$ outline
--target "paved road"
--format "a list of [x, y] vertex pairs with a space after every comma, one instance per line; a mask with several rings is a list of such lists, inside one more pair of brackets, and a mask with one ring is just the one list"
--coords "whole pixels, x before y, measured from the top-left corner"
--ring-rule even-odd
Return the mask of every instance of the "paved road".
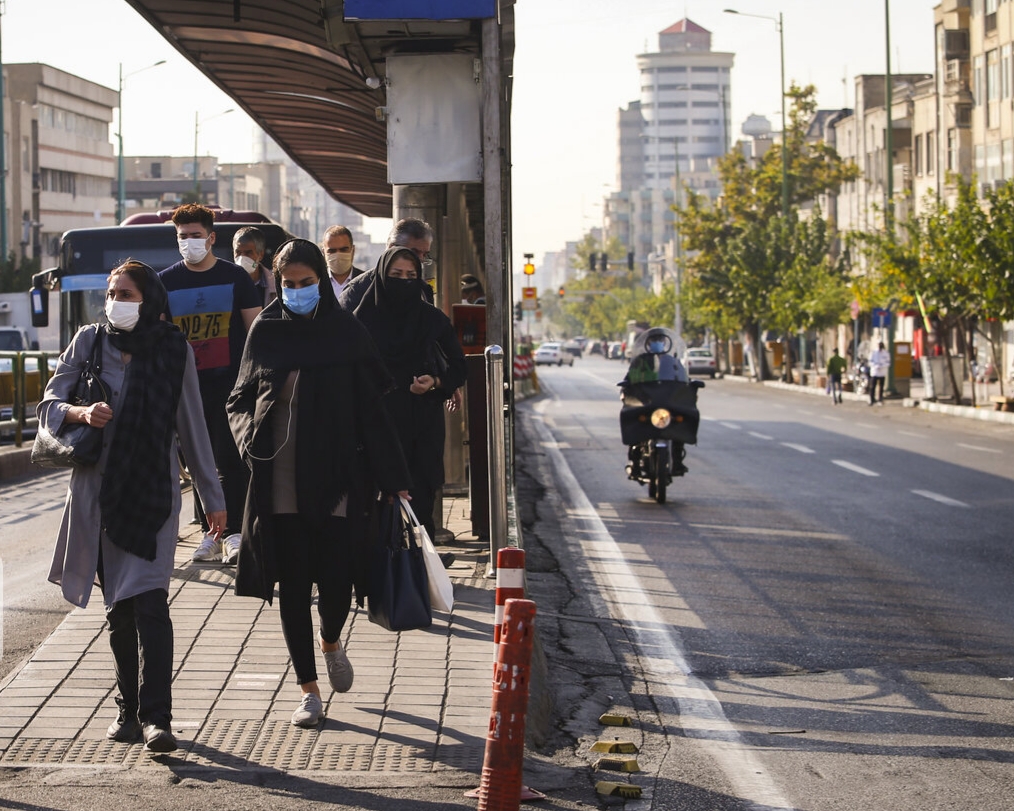
[[[669, 729], [665, 741], [641, 755], [656, 770], [655, 807], [692, 797], [704, 807], [943, 809], [951, 808], [1007, 809], [1014, 784], [1014, 608], [1011, 600], [1014, 431], [1008, 426], [960, 420], [899, 407], [843, 404], [731, 381], [709, 382], [702, 394], [700, 444], [688, 451], [689, 476], [674, 485], [664, 506], [648, 500], [646, 489], [623, 478], [624, 451], [618, 440], [616, 380], [623, 374], [619, 363], [584, 357], [575, 367], [541, 371], [544, 397], [522, 405], [524, 430], [548, 504], [530, 522], [570, 578], [567, 602], [559, 604], [561, 647], [604, 663], [609, 657], [581, 651], [584, 644], [608, 645], [619, 662], [631, 707]], [[582, 687], [593, 692], [609, 680], [585, 680]]]
[[69, 472], [60, 471], [15, 482], [5, 482], [0, 489], [0, 558], [3, 564], [3, 599], [0, 603], [3, 613], [3, 655], [0, 659], [0, 681], [36, 648], [63, 619], [70, 609], [57, 588], [47, 582], [53, 549], [59, 526]]

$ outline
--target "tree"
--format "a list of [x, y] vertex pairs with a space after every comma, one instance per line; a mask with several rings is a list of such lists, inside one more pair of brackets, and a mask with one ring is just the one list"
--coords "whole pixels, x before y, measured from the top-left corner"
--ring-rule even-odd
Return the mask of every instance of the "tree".
[[[800, 205], [812, 203], [819, 194], [836, 191], [842, 183], [858, 177], [858, 168], [843, 161], [834, 148], [821, 141], [813, 142], [806, 138], [807, 125], [816, 109], [815, 88], [792, 86], [788, 94], [793, 99], [786, 141], [789, 164], [789, 213], [782, 217], [782, 150], [771, 149], [752, 167], [737, 149], [718, 161], [724, 196], [716, 207], [691, 190], [687, 207], [681, 213], [681, 228], [690, 254], [686, 284], [695, 315], [720, 330], [741, 330], [750, 335], [754, 346], [759, 346], [761, 324], [785, 331], [815, 328], [844, 317], [846, 302], [841, 269], [828, 259], [836, 238], [832, 228], [821, 220], [820, 208], [815, 208], [806, 219], [800, 217]], [[841, 311], [836, 314], [828, 310], [840, 305]]]

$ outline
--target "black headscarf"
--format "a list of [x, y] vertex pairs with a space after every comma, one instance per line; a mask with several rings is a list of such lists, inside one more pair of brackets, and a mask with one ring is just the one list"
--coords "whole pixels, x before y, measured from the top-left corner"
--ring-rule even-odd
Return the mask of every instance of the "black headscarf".
[[[366, 330], [356, 320], [354, 316], [338, 307], [322, 253], [313, 242], [295, 238], [275, 250], [274, 273], [279, 296], [260, 313], [249, 332], [234, 393], [258, 384], [258, 379], [271, 379], [278, 387], [293, 370], [299, 370], [296, 446], [297, 506], [301, 515], [330, 516], [358, 476], [355, 462], [357, 447], [353, 398], [341, 385], [349, 377], [334, 373], [339, 365], [361, 364], [371, 377], [363, 384], [374, 385], [380, 393], [389, 390], [391, 381]], [[305, 264], [317, 273], [320, 300], [310, 318], [295, 314], [283, 304], [280, 267], [296, 263]]]
[[[385, 362], [392, 366], [404, 365], [416, 356], [424, 357], [430, 328], [426, 322], [424, 308], [433, 307], [423, 299], [425, 282], [422, 278], [421, 261], [411, 249], [396, 246], [385, 251], [378, 261], [370, 286], [354, 313], [371, 334]], [[392, 278], [387, 275], [391, 265], [396, 258], [407, 258], [414, 264], [418, 278], [411, 280]]]
[[151, 267], [132, 259], [122, 265], [132, 271], [128, 274], [138, 285], [143, 297], [136, 326], [130, 332], [106, 326], [110, 343], [116, 348], [132, 356], [125, 373], [123, 394], [114, 413], [115, 429], [100, 490], [100, 504], [103, 527], [113, 544], [148, 561], [156, 557], [156, 535], [171, 513], [174, 483], [168, 474], [168, 454], [176, 430], [175, 417], [180, 396], [187, 353], [186, 339], [175, 325], [160, 319], [167, 307], [168, 297], [161, 280]]

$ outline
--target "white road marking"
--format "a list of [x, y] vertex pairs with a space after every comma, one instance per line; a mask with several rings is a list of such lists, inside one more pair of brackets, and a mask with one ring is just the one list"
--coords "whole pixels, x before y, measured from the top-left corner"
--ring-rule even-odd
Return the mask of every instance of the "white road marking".
[[767, 435], [752, 431], [748, 434], [759, 439], [769, 441], [774, 440], [772, 436]]
[[830, 421], [841, 422], [843, 418], [827, 415], [823, 415], [823, 419]]
[[963, 443], [955, 443], [960, 447], [972, 450], [991, 453], [1002, 453], [1003, 451], [999, 449], [991, 448]]
[[919, 490], [913, 490], [910, 492], [923, 497], [949, 506], [962, 507], [969, 507], [968, 504], [941, 494], [935, 493], [931, 491]]
[[796, 409], [798, 414], [802, 414], [808, 416], [812, 416], [813, 412], [808, 410], [798, 409]]
[[916, 438], [926, 438], [926, 435], [920, 433], [908, 431], [902, 431], [898, 431], [899, 434]]
[[834, 459], [836, 460], [831, 460], [833, 464], [868, 477], [879, 477], [879, 473], [870, 470], [846, 461]]
[[[602, 584], [605, 602], [600, 601], [597, 594], [588, 594], [594, 611], [622, 622], [632, 635], [639, 657], [652, 677], [651, 689], [670, 696], [677, 703], [682, 731], [690, 738], [699, 740], [729, 779], [736, 794], [755, 807], [789, 809], [794, 808], [782, 794], [754, 752], [725, 715], [721, 702], [704, 681], [692, 675], [679, 633], [661, 615], [630, 566], [628, 558], [595, 511], [562, 454], [550, 445], [543, 443], [558, 478], [562, 498], [568, 506], [568, 517], [587, 539], [582, 542], [589, 553], [586, 557], [591, 574]], [[549, 429], [540, 420], [532, 421], [544, 440]], [[534, 411], [541, 415], [538, 405]]]
[[741, 426], [737, 424], [728, 422], [721, 422], [720, 424], [732, 430], [741, 430]]
[[871, 424], [858, 422], [854, 424], [857, 427], [867, 429], [873, 429], [877, 427], [877, 426]]
[[806, 446], [793, 443], [786, 443], [784, 442], [779, 444], [805, 454], [812, 454], [816, 452], [814, 450]]

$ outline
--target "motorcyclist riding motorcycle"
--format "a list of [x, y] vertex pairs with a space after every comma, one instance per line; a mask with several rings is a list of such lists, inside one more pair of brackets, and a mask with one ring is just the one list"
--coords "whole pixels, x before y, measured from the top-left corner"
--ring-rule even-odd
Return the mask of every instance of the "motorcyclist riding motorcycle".
[[643, 332], [637, 337], [627, 374], [619, 384], [624, 405], [620, 417], [622, 439], [628, 446], [628, 463], [626, 470], [629, 479], [649, 484], [649, 495], [661, 504], [665, 501], [666, 488], [674, 476], [681, 476], [689, 471], [684, 463], [686, 443], [695, 444], [699, 417], [696, 405], [696, 391], [705, 384], [701, 381], [690, 382], [686, 371], [675, 353], [685, 351], [684, 341], [669, 329], [656, 327]]

